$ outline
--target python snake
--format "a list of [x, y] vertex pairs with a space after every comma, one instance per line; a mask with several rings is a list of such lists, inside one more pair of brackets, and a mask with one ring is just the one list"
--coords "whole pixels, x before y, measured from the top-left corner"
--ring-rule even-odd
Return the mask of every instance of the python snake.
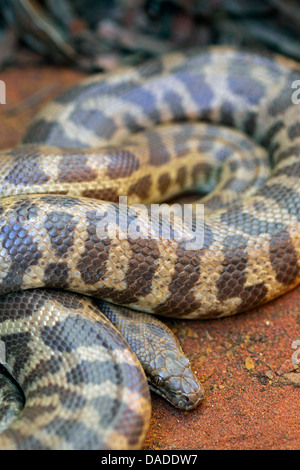
[[[276, 55], [262, 55], [226, 47], [212, 47], [205, 50], [170, 54], [137, 67], [90, 78], [60, 96], [42, 110], [19, 146], [1, 153], [0, 282], [1, 303], [0, 338], [7, 348], [7, 371], [22, 388], [15, 408], [24, 410], [0, 436], [0, 448], [140, 448], [147, 430], [150, 412], [148, 389], [142, 370], [124, 339], [98, 309], [102, 310], [136, 346], [161, 394], [167, 389], [181, 408], [197, 405], [203, 398], [202, 390], [176, 345], [165, 352], [168, 333], [162, 324], [144, 314], [135, 314], [132, 310], [172, 317], [197, 319], [222, 317], [251, 309], [288, 291], [299, 283], [300, 235], [300, 108], [292, 102], [293, 82], [300, 79], [299, 64]], [[205, 206], [204, 239], [200, 248], [191, 248], [171, 231], [167, 237], [158, 229], [157, 237], [146, 237], [149, 221], [146, 211], [129, 207], [126, 213], [139, 228], [141, 235], [125, 237], [121, 229], [116, 237], [98, 237], [97, 227], [105, 216], [117, 215], [115, 223], [121, 228], [124, 214], [117, 204], [119, 196], [127, 195], [129, 204], [149, 204], [168, 200], [191, 188], [206, 194], [200, 201]], [[146, 333], [152, 321], [154, 335]], [[99, 298], [98, 305], [86, 296]], [[140, 338], [146, 336], [149, 342], [142, 344]], [[154, 343], [151, 359], [146, 357]], [[7, 377], [3, 374], [4, 390]], [[184, 393], [178, 398], [178, 388]]]

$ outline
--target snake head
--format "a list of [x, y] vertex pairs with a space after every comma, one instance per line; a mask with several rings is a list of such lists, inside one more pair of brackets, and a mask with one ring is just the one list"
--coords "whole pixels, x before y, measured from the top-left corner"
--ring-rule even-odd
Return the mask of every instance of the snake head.
[[152, 370], [150, 374], [147, 374], [150, 389], [154, 391], [166, 399], [174, 406], [182, 410], [191, 410], [198, 406], [204, 398], [204, 391], [199, 381], [193, 372], [187, 358], [182, 355], [178, 356], [169, 354], [168, 357], [165, 357], [164, 364], [158, 368]]

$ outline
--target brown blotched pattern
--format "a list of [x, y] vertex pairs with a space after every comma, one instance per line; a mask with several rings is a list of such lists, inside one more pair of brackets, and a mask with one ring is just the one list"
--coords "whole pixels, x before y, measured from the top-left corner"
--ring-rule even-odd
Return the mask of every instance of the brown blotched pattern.
[[[25, 407], [20, 418], [14, 421], [9, 428], [0, 435], [0, 447], [18, 449], [98, 449], [139, 448], [146, 430], [150, 412], [149, 394], [141, 366], [130, 351], [125, 341], [117, 331], [113, 329], [108, 321], [93, 305], [89, 300], [70, 293], [52, 290], [30, 290], [32, 291], [11, 294], [1, 298], [1, 322], [0, 339], [5, 342], [8, 368], [22, 387], [26, 400]], [[13, 311], [19, 312], [18, 319], [18, 332], [12, 327]], [[22, 361], [14, 362], [14, 357], [23, 357]], [[40, 357], [39, 364], [35, 362], [35, 357]]]
[[[300, 280], [300, 130], [298, 114], [292, 100], [292, 82], [300, 77], [300, 66], [279, 56], [262, 56], [221, 46], [197, 53], [175, 53], [158, 61], [106, 76], [94, 76], [61, 96], [41, 111], [19, 148], [3, 152], [0, 175], [1, 208], [0, 213], [0, 338], [7, 344], [9, 372], [22, 387], [26, 400], [24, 411], [0, 437], [0, 448], [85, 448], [140, 448], [149, 420], [149, 399], [143, 374], [124, 341], [108, 321], [101, 317], [87, 298], [51, 290], [57, 288], [97, 297], [149, 313], [186, 318], [212, 318], [234, 314], [275, 298], [296, 286]], [[130, 203], [156, 203], [193, 188], [205, 195], [200, 201], [205, 205], [204, 240], [195, 248], [176, 236], [180, 218], [175, 214], [166, 231], [160, 220], [151, 236], [150, 209], [129, 208], [125, 217], [116, 202], [119, 196], [127, 195]], [[99, 225], [113, 222], [116, 234], [99, 232]], [[203, 232], [194, 214], [192, 227], [197, 236]], [[147, 334], [146, 330], [140, 338], [132, 320], [132, 332], [140, 343]], [[124, 230], [136, 226], [135, 233], [124, 237]], [[174, 365], [175, 376], [182, 377]], [[170, 352], [164, 351], [165, 357], [170, 358]]]

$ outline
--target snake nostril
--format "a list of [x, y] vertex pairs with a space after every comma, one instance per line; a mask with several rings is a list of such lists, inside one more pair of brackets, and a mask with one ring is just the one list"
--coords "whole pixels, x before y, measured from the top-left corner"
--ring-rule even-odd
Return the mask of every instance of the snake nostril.
[[190, 398], [188, 396], [184, 395], [182, 398], [182, 399], [185, 403], [189, 403], [190, 402]]

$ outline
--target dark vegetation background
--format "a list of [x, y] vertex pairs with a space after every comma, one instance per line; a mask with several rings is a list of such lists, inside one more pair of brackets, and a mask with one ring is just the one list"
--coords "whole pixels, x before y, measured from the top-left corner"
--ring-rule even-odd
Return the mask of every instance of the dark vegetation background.
[[110, 70], [121, 65], [135, 64], [140, 61], [169, 51], [216, 43], [237, 44], [274, 50], [300, 60], [299, 38], [300, 34], [300, 2], [295, 0], [120, 0], [0, 0], [0, 68], [10, 65], [34, 64], [45, 62], [72, 64], [77, 67], [89, 71]]

